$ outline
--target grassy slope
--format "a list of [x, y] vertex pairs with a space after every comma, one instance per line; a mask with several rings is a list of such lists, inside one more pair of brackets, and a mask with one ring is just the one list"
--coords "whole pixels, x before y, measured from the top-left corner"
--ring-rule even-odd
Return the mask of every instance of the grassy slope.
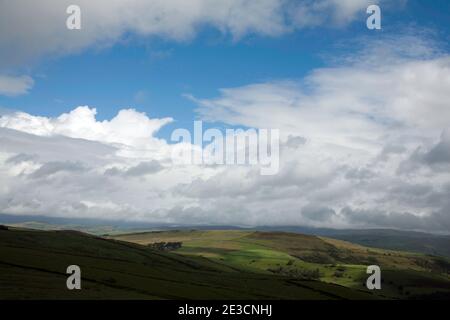
[[118, 236], [115, 238], [145, 245], [154, 242], [183, 241], [183, 247], [176, 252], [190, 256], [201, 256], [241, 270], [266, 274], [282, 274], [300, 278], [305, 276], [300, 272], [319, 270], [321, 281], [363, 290], [365, 289], [366, 269], [367, 265], [376, 264], [382, 268], [383, 289], [381, 293], [386, 296], [400, 298], [406, 298], [414, 295], [429, 294], [438, 291], [450, 292], [449, 263], [447, 259], [427, 256], [420, 254], [370, 248], [335, 239], [290, 233], [224, 230], [202, 231], [186, 230], [188, 231], [170, 231], [128, 234]]
[[[43, 231], [10, 229], [0, 231], [0, 299], [72, 299], [76, 298], [89, 299], [169, 299], [301, 299], [372, 298], [373, 296], [361, 291], [315, 281], [305, 281], [285, 276], [252, 272], [234, 268], [231, 264], [222, 263], [220, 259], [208, 259], [201, 257], [158, 252], [141, 245], [128, 242], [105, 239], [73, 231]], [[65, 269], [72, 264], [80, 265], [82, 272], [82, 290], [67, 291]], [[217, 238], [216, 248], [222, 242], [235, 239], [235, 234], [223, 233], [223, 239]], [[203, 243], [207, 248], [209, 240]], [[249, 251], [254, 247], [249, 244]]]
[[398, 250], [418, 252], [426, 254], [445, 256], [450, 258], [450, 236], [435, 235], [417, 232], [411, 232], [407, 231], [374, 229], [375, 230], [354, 230], [330, 231], [329, 237], [342, 240], [349, 241], [353, 243], [358, 243], [365, 246]]

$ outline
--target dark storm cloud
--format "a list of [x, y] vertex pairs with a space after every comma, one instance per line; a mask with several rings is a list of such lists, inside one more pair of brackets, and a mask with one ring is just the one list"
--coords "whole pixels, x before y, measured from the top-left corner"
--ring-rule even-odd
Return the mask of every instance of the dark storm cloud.
[[20, 153], [9, 158], [5, 161], [5, 163], [10, 164], [17, 164], [23, 162], [29, 161], [33, 161], [37, 159], [38, 158], [36, 155], [32, 155], [24, 153]]
[[302, 215], [310, 220], [324, 222], [328, 221], [336, 214], [334, 210], [330, 208], [318, 205], [308, 205], [304, 207], [303, 207], [301, 211]]
[[417, 147], [412, 153], [410, 157], [406, 160], [401, 163], [398, 168], [397, 173], [402, 174], [407, 174], [419, 169], [424, 166], [436, 171], [448, 171], [450, 168], [450, 131], [445, 129], [441, 136], [439, 142], [438, 142], [430, 148], [425, 148], [422, 146]]
[[49, 162], [44, 164], [38, 169], [30, 175], [30, 178], [35, 179], [45, 178], [54, 174], [61, 172], [70, 172], [68, 173], [82, 172], [87, 170], [84, 165], [79, 162], [73, 162], [67, 161], [65, 162]]
[[115, 167], [106, 170], [104, 175], [116, 176], [120, 176], [118, 175], [125, 176], [134, 177], [138, 177], [159, 172], [164, 168], [159, 162], [155, 160], [147, 161], [142, 162], [137, 165], [124, 170]]
[[441, 210], [435, 211], [428, 215], [420, 216], [407, 212], [387, 212], [379, 210], [373, 210], [353, 209], [349, 207], [345, 207], [340, 211], [340, 215], [342, 216], [353, 224], [362, 227], [371, 227], [394, 228], [408, 230], [426, 230], [438, 232], [447, 232], [450, 228], [450, 216], [448, 213], [450, 209], [449, 204]]
[[441, 141], [437, 144], [428, 152], [424, 154], [423, 159], [425, 162], [431, 165], [438, 164], [450, 164], [450, 137], [447, 136], [442, 134]]
[[135, 166], [128, 169], [125, 174], [128, 176], [140, 176], [148, 174], [152, 174], [161, 171], [163, 168], [159, 162], [155, 160], [154, 160], [146, 162], [142, 162]]
[[306, 138], [299, 136], [294, 136], [290, 135], [287, 140], [285, 145], [289, 148], [293, 148], [295, 149], [306, 143]]

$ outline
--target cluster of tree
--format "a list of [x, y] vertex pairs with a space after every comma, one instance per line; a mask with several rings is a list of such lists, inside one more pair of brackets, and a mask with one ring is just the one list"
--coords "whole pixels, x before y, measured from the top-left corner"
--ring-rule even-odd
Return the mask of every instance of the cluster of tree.
[[336, 262], [334, 258], [331, 256], [331, 253], [328, 254], [319, 252], [312, 252], [314, 253], [303, 254], [296, 257], [304, 261], [312, 263], [325, 264], [331, 264]]
[[7, 226], [1, 225], [0, 226], [0, 230], [9, 230]]
[[[345, 271], [346, 273], [346, 268], [343, 266], [337, 266], [336, 264], [332, 264], [325, 267], [328, 268], [335, 268], [334, 274], [332, 275], [337, 278], [341, 278], [346, 276]], [[347, 277], [351, 278], [351, 276], [349, 276]]]
[[290, 268], [280, 267], [282, 266], [272, 269], [268, 269], [268, 271], [285, 276], [286, 276], [299, 279], [312, 280], [319, 279], [321, 275], [319, 269], [310, 269]]
[[178, 249], [182, 247], [182, 242], [157, 242], [155, 243], [150, 243], [148, 246], [154, 249], [161, 251], [169, 251]]

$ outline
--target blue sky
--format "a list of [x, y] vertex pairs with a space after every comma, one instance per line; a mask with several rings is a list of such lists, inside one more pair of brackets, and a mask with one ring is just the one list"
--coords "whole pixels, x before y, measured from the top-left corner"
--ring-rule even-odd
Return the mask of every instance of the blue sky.
[[35, 114], [54, 117], [79, 105], [87, 105], [97, 108], [99, 120], [110, 119], [122, 108], [131, 107], [144, 111], [153, 117], [173, 117], [177, 122], [162, 129], [160, 133], [163, 137], [176, 126], [189, 127], [195, 117], [195, 104], [182, 94], [191, 94], [200, 98], [209, 98], [217, 95], [218, 89], [243, 86], [247, 84], [280, 79], [300, 79], [314, 69], [328, 65], [330, 60], [336, 56], [346, 54], [354, 49], [352, 40], [364, 37], [366, 42], [389, 34], [395, 34], [407, 29], [430, 29], [444, 42], [448, 41], [450, 3], [444, 0], [432, 1], [411, 0], [403, 5], [382, 7], [382, 31], [372, 31], [365, 28], [366, 13], [361, 10], [351, 24], [343, 26], [324, 26], [307, 28], [275, 37], [264, 35], [248, 35], [236, 41], [228, 34], [223, 34], [212, 27], [203, 27], [193, 40], [179, 42], [156, 36], [139, 37], [131, 33], [122, 36], [122, 41], [106, 48], [89, 48], [61, 57], [48, 56], [22, 67], [34, 78], [35, 84], [28, 94], [14, 97], [0, 96], [0, 105], [7, 108], [16, 109]]

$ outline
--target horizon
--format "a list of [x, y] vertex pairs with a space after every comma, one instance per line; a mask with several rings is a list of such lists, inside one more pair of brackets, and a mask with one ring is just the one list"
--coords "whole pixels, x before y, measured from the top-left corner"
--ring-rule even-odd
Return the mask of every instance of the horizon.
[[[0, 225], [10, 226], [14, 227], [18, 225], [29, 223], [41, 223], [45, 225], [53, 226], [61, 230], [72, 230], [79, 231], [91, 227], [95, 229], [97, 227], [109, 227], [118, 228], [118, 230], [133, 232], [148, 232], [170, 230], [174, 231], [190, 229], [195, 230], [251, 230], [265, 232], [277, 231], [282, 232], [289, 232], [303, 234], [320, 234], [320, 231], [344, 231], [348, 232], [369, 231], [388, 231], [420, 234], [446, 237], [450, 236], [450, 233], [442, 232], [427, 232], [421, 230], [371, 227], [363, 228], [332, 228], [317, 227], [302, 225], [225, 225], [217, 224], [192, 224], [156, 223], [137, 221], [115, 220], [107, 220], [91, 218], [75, 218], [26, 215], [16, 215], [0, 214]], [[27, 225], [23, 228], [40, 229], [38, 226], [29, 226]]]

